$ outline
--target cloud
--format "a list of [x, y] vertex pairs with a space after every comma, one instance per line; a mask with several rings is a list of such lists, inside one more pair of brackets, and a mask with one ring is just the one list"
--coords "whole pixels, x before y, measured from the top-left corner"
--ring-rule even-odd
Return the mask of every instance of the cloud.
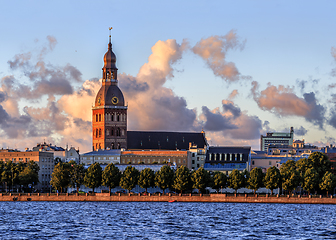
[[294, 134], [299, 136], [303, 136], [307, 134], [308, 130], [306, 129], [302, 126], [299, 127], [301, 128], [295, 128], [294, 133]]
[[209, 68], [213, 71], [215, 75], [220, 77], [226, 81], [230, 82], [234, 82], [246, 77], [242, 76], [233, 62], [229, 62], [226, 60], [227, 54], [229, 50], [243, 49], [245, 45], [245, 41], [240, 42], [238, 37], [235, 31], [230, 31], [229, 33], [223, 36], [218, 36], [218, 35], [203, 39], [197, 43], [192, 49], [193, 52], [198, 55], [205, 60]]
[[233, 90], [230, 94], [228, 98], [229, 100], [233, 100], [239, 93], [238, 94], [238, 90]]
[[201, 119], [203, 119], [203, 126], [205, 131], [221, 132], [223, 137], [228, 138], [244, 140], [250, 140], [260, 138], [260, 134], [262, 130], [262, 123], [260, 119], [256, 116], [250, 116], [246, 113], [241, 111], [239, 107], [235, 105], [232, 101], [227, 100], [223, 100], [222, 103], [223, 111], [221, 111], [217, 108], [211, 111], [205, 106], [202, 107], [202, 114]]
[[[332, 47], [331, 50], [331, 54], [335, 61], [336, 61], [336, 48]], [[335, 77], [336, 75], [336, 68], [333, 68], [331, 72], [331, 76]]]
[[128, 128], [131, 130], [156, 130], [179, 131], [184, 131], [193, 130], [196, 119], [196, 112], [192, 109], [188, 109], [186, 101], [183, 97], [177, 96], [171, 89], [164, 87], [165, 82], [172, 77], [174, 72], [173, 65], [181, 59], [184, 51], [188, 50], [188, 42], [184, 40], [182, 44], [178, 44], [176, 40], [171, 39], [164, 41], [158, 41], [152, 48], [152, 53], [148, 58], [148, 62], [143, 65], [135, 77], [125, 74], [119, 75], [120, 88], [123, 92], [128, 103]]
[[311, 122], [316, 125], [323, 129], [325, 109], [322, 105], [318, 104], [317, 100], [313, 92], [303, 94], [303, 98], [298, 97], [294, 92], [294, 88], [287, 87], [280, 85], [277, 87], [270, 84], [268, 86], [266, 89], [260, 92], [258, 91], [258, 87], [259, 87], [257, 82], [253, 82], [251, 91], [254, 99], [262, 110], [270, 111], [281, 116], [300, 116], [304, 117], [307, 121]]

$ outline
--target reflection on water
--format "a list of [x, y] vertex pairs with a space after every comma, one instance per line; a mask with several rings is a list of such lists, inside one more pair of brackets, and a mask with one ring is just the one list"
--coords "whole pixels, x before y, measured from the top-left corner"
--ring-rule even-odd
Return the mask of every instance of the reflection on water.
[[132, 239], [211, 239], [215, 238], [222, 239], [324, 239], [336, 238], [336, 205], [257, 204], [235, 203], [180, 203], [132, 202], [1, 202], [0, 235], [0, 239]]

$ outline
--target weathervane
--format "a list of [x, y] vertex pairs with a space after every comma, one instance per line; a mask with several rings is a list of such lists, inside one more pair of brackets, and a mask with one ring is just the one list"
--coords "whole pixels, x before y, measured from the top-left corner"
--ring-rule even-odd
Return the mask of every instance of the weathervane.
[[110, 36], [109, 34], [110, 41], [111, 43], [111, 30], [114, 28], [110, 27], [109, 26]]

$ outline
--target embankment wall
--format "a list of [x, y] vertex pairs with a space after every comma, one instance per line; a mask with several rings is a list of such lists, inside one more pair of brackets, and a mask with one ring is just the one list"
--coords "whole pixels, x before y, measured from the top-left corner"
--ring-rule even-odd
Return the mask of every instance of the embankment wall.
[[170, 201], [183, 202], [221, 202], [244, 203], [277, 203], [300, 204], [336, 204], [336, 198], [329, 198], [320, 196], [316, 197], [286, 196], [260, 196], [248, 195], [228, 196], [225, 194], [215, 194], [205, 195], [199, 194], [177, 195], [173, 194], [165, 195], [142, 195], [100, 193], [90, 194], [50, 194], [46, 193], [40, 194], [0, 194], [0, 201], [48, 201], [69, 202], [73, 201], [82, 202], [86, 201], [91, 202], [97, 201], [114, 202], [166, 202]]

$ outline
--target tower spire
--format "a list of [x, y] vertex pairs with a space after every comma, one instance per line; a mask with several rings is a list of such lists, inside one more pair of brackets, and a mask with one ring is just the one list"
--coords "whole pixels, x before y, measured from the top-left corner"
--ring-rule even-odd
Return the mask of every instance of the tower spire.
[[110, 34], [109, 35], [109, 47], [110, 45], [111, 43], [112, 45], [111, 40], [111, 30], [114, 28], [110, 27], [109, 30]]

